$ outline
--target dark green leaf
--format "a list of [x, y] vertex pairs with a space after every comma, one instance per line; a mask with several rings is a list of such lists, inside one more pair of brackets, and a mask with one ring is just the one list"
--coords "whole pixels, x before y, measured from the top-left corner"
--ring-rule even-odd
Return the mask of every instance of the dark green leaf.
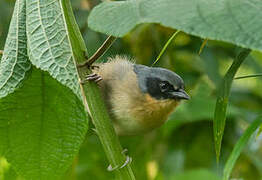
[[214, 132], [215, 148], [216, 152], [217, 160], [219, 160], [219, 158], [221, 147], [222, 138], [223, 136], [226, 119], [226, 114], [229, 96], [233, 79], [238, 69], [250, 52], [250, 50], [244, 49], [243, 49], [236, 58], [227, 72], [220, 85], [218, 88], [218, 94], [215, 111], [214, 116], [214, 123], [213, 128], [214, 126]]
[[87, 117], [81, 101], [77, 97], [70, 89], [62, 85], [57, 81], [49, 76], [48, 73], [33, 68], [32, 74], [28, 77], [23, 86], [8, 96], [0, 100], [0, 150], [18, 173], [27, 179], [56, 179], [61, 176], [70, 165], [80, 146], [85, 136], [87, 129]]

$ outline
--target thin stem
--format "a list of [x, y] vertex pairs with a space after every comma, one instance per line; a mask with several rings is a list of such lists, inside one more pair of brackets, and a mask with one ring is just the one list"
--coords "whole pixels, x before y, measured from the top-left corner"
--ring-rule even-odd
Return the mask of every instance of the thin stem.
[[207, 38], [205, 39], [204, 40], [202, 43], [198, 53], [200, 55], [202, 52], [208, 40]]
[[243, 76], [235, 77], [234, 80], [243, 79], [248, 78], [261, 77], [262, 75], [262, 73], [260, 74], [247, 75]]
[[116, 38], [117, 37], [109, 36], [101, 46], [87, 61], [82, 64], [78, 65], [78, 67], [85, 67], [83, 66], [89, 67], [98, 59], [102, 56], [104, 55], [104, 54], [111, 46], [116, 39]]
[[152, 66], [156, 64], [158, 62], [162, 55], [164, 53], [168, 46], [180, 31], [178, 29], [169, 39], [164, 46], [161, 51], [157, 58], [152, 65]]

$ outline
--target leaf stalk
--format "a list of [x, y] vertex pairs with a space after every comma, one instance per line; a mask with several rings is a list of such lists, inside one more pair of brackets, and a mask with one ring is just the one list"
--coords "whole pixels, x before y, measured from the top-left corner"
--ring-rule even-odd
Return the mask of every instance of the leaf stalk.
[[85, 62], [79, 65], [78, 66], [78, 67], [82, 67], [86, 66], [89, 67], [98, 59], [102, 56], [103, 56], [106, 51], [108, 50], [116, 39], [116, 37], [110, 36], [104, 41], [104, 42], [98, 50]]

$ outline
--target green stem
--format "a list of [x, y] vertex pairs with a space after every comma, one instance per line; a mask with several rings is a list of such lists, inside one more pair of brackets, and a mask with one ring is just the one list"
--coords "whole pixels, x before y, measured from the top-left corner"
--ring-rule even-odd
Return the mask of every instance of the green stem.
[[200, 55], [202, 52], [208, 40], [207, 38], [205, 39], [204, 40], [202, 43], [198, 53]]
[[262, 76], [262, 74], [254, 74], [252, 75], [248, 75], [236, 77], [234, 78], [235, 80], [247, 78], [260, 77]]
[[[82, 90], [82, 94], [86, 102], [85, 105], [87, 110], [89, 111], [101, 142], [105, 152], [108, 160], [112, 167], [119, 167], [124, 164], [126, 160], [126, 156], [122, 153], [123, 150], [116, 134], [113, 127], [105, 105], [103, 101], [98, 87], [96, 83], [92, 82], [89, 82], [81, 86]], [[70, 39], [73, 49], [75, 57], [78, 63], [85, 60], [86, 48], [80, 32], [78, 27], [76, 24], [70, 2], [69, 0], [62, 0], [65, 17], [67, 22]], [[122, 168], [118, 168], [114, 171], [116, 175], [117, 179], [130, 180], [136, 179], [129, 164], [128, 164]], [[91, 71], [86, 67], [81, 67], [83, 68], [78, 68], [78, 72], [81, 79], [88, 73]]]
[[101, 46], [87, 61], [82, 64], [78, 65], [78, 67], [82, 67], [86, 66], [89, 67], [98, 59], [102, 56], [104, 55], [104, 54], [111, 46], [116, 39], [116, 37], [110, 36], [109, 36]]
[[180, 31], [178, 29], [169, 39], [164, 46], [161, 51], [157, 58], [152, 65], [152, 66], [156, 64], [158, 62], [162, 55], [164, 53], [168, 46]]

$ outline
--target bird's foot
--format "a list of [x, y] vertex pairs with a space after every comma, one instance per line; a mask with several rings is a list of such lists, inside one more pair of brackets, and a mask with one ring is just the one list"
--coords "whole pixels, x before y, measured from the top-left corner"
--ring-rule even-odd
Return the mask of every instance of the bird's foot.
[[99, 66], [95, 65], [92, 65], [88, 67], [92, 70], [97, 69], [99, 69]]
[[[114, 171], [114, 170], [123, 168], [128, 165], [128, 164], [132, 162], [132, 158], [127, 155], [126, 154], [126, 159], [125, 162], [121, 165], [117, 165], [116, 167], [112, 167], [111, 164], [108, 166], [107, 170], [110, 171]], [[129, 150], [125, 149], [122, 151], [123, 156], [124, 155], [128, 152], [127, 151]]]
[[81, 81], [81, 84], [83, 84], [87, 82], [93, 81], [93, 82], [97, 83], [102, 80], [102, 77], [97, 74], [93, 73], [88, 75], [87, 75], [84, 80]]

